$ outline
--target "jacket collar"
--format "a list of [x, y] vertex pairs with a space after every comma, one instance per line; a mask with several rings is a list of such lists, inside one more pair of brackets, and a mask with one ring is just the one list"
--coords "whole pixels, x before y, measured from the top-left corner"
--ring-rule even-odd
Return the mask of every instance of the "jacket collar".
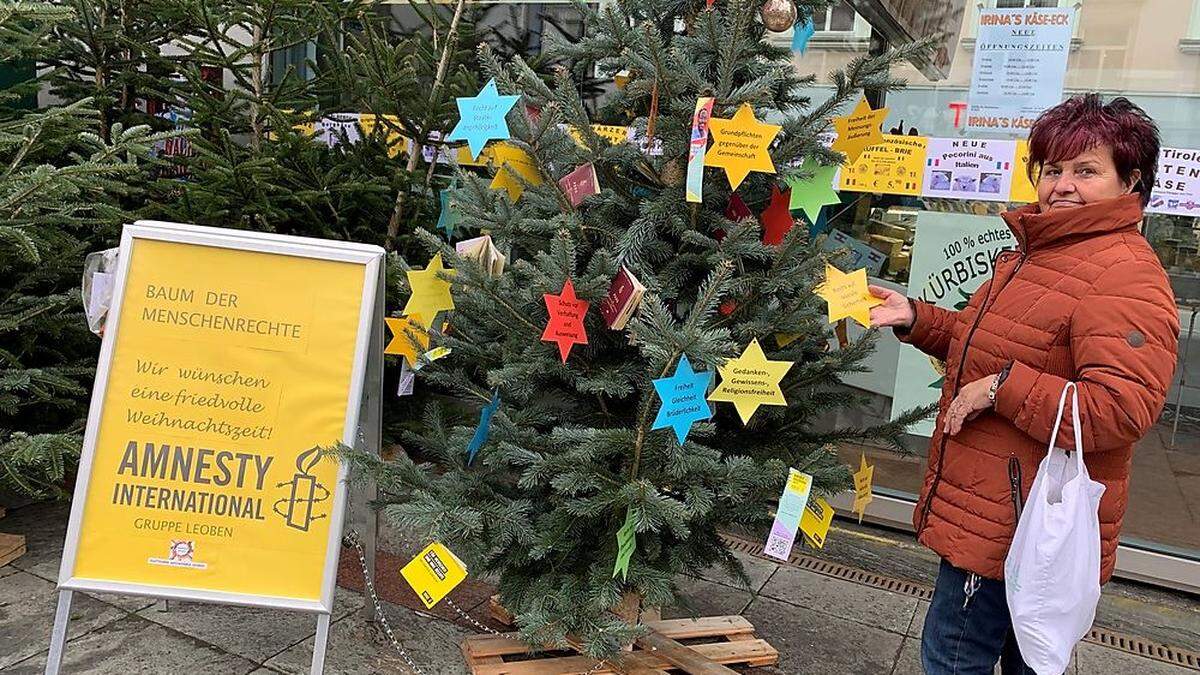
[[1111, 199], [1095, 202], [1078, 207], [1040, 212], [1039, 205], [1035, 203], [1001, 214], [1006, 223], [1017, 239], [1021, 251], [1026, 253], [1052, 244], [1068, 237], [1083, 235], [1096, 235], [1125, 229], [1136, 225], [1143, 217], [1141, 195], [1136, 192]]

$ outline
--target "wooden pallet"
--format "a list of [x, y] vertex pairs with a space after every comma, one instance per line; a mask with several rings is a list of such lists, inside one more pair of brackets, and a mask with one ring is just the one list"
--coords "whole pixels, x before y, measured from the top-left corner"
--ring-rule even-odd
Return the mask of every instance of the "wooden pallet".
[[[26, 541], [24, 535], [17, 535], [0, 533], [0, 567], [4, 566], [17, 559], [26, 552]], [[0, 505], [0, 518], [4, 518], [5, 512], [4, 507]]]
[[697, 619], [666, 620], [644, 623], [649, 633], [636, 641], [633, 651], [619, 653], [594, 672], [596, 661], [587, 656], [558, 651], [535, 653], [513, 633], [500, 636], [480, 635], [466, 638], [461, 645], [465, 660], [473, 675], [580, 675], [591, 672], [595, 675], [662, 675], [680, 671], [697, 675], [729, 675], [735, 673], [725, 665], [767, 666], [778, 663], [778, 652], [766, 641], [755, 637], [753, 625], [743, 617], [732, 615]]

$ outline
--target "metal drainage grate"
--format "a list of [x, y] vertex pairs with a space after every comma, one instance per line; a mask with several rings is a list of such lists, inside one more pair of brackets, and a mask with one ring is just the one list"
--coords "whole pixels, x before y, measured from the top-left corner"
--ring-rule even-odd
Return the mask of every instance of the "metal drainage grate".
[[[791, 566], [828, 576], [869, 586], [928, 601], [932, 598], [932, 588], [921, 584], [877, 574], [825, 560], [800, 554], [794, 551], [787, 563]], [[733, 535], [723, 534], [722, 538], [730, 549], [746, 553], [778, 563], [777, 559], [767, 557], [762, 554], [762, 546]]]
[[[928, 601], [932, 598], [933, 589], [925, 585], [877, 574], [793, 552], [787, 564], [820, 574]], [[1138, 637], [1120, 633], [1101, 627], [1094, 627], [1083, 640], [1130, 654], [1200, 671], [1200, 652], [1160, 644]], [[761, 545], [734, 535], [722, 534], [722, 538], [730, 550], [746, 553], [779, 564], [779, 560], [763, 555]]]
[[1122, 634], [1100, 627], [1094, 627], [1083, 640], [1136, 655], [1200, 671], [1200, 653], [1192, 651], [1151, 642], [1139, 637]]

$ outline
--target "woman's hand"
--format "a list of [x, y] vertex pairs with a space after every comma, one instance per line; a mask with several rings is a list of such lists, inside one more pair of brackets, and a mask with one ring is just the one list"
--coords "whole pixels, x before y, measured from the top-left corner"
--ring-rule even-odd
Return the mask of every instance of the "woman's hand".
[[907, 297], [900, 293], [883, 287], [869, 285], [868, 290], [875, 297], [882, 298], [885, 302], [870, 309], [870, 321], [872, 326], [886, 327], [895, 326], [904, 329], [911, 328], [915, 320], [915, 314]]
[[959, 432], [966, 421], [973, 419], [981, 412], [992, 406], [988, 396], [989, 391], [998, 375], [991, 375], [972, 382], [962, 387], [957, 396], [951, 403], [944, 416], [942, 429], [943, 433], [952, 436]]

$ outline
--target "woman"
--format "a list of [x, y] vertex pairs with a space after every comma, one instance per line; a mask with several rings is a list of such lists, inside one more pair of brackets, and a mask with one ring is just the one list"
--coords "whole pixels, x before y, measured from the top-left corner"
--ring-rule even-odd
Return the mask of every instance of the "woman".
[[[963, 311], [948, 311], [876, 286], [870, 291], [885, 302], [870, 312], [873, 325], [892, 326], [899, 338], [947, 364], [937, 424], [930, 446], [928, 470], [913, 519], [920, 541], [943, 557], [934, 595], [924, 626], [921, 661], [928, 675], [990, 673], [999, 659], [1004, 673], [1033, 673], [1022, 661], [1014, 637], [1005, 598], [1003, 566], [1022, 504], [1049, 443], [1060, 395], [1067, 381], [1078, 382], [1084, 458], [1091, 476], [1107, 486], [1099, 508], [1101, 536], [1101, 584], [1111, 578], [1126, 499], [1133, 444], [1146, 434], [1161, 412], [1175, 367], [1179, 322], [1172, 291], [1160, 262], [1138, 229], [1154, 180], [1159, 148], [1158, 128], [1140, 108], [1122, 97], [1104, 105], [1098, 95], [1088, 93], [1047, 110], [1031, 128], [1029, 172], [1037, 187], [1038, 203], [1002, 215], [1017, 240], [1017, 248], [997, 257], [992, 279], [979, 288]], [[1074, 449], [1070, 417], [1065, 415], [1058, 446]]]

